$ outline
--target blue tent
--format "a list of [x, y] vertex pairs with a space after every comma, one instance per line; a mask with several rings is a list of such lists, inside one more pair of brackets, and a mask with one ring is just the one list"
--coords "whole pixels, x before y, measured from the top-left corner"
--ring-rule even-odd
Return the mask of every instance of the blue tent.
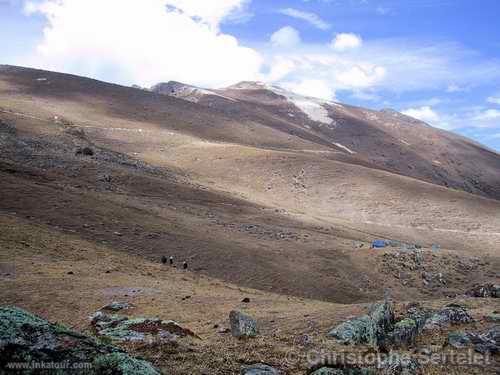
[[387, 245], [387, 241], [383, 240], [374, 240], [372, 243], [372, 248], [385, 248]]

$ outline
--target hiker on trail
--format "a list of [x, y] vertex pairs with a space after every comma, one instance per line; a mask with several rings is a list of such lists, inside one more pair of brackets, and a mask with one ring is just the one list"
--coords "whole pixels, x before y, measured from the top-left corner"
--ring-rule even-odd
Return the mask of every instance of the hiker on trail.
[[162, 264], [166, 264], [167, 262], [167, 258], [164, 256], [162, 256], [161, 261]]
[[185, 271], [188, 267], [188, 264], [185, 260], [183, 263], [183, 268]]
[[174, 262], [173, 256], [170, 256], [169, 259], [169, 264], [172, 265], [173, 265], [173, 260]]

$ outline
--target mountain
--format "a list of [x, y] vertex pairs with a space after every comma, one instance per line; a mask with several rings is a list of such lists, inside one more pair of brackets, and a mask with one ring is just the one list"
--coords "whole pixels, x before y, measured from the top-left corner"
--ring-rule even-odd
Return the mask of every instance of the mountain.
[[257, 82], [242, 82], [224, 89], [208, 91], [179, 83], [168, 83], [163, 85], [175, 85], [175, 90], [158, 90], [161, 84], [152, 89], [156, 92], [191, 100], [239, 119], [243, 117], [333, 150], [342, 152], [361, 164], [428, 182], [500, 200], [500, 158], [499, 154], [457, 134], [434, 128], [425, 123], [390, 109], [376, 111], [298, 95], [279, 87]]

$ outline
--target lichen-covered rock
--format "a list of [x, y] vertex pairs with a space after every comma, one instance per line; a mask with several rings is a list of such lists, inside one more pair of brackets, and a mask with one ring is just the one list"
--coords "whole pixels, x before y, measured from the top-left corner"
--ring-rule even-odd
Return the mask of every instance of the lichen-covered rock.
[[500, 284], [487, 283], [489, 284], [477, 285], [476, 285], [471, 289], [467, 292], [467, 295], [474, 297], [481, 298], [500, 298]]
[[332, 368], [324, 367], [323, 367], [319, 369], [310, 374], [313, 375], [343, 375], [343, 373], [341, 370]]
[[392, 331], [388, 332], [384, 340], [384, 347], [407, 348], [413, 346], [419, 333], [417, 324], [415, 320], [410, 318], [406, 318], [394, 324], [394, 328]]
[[[17, 362], [40, 362], [62, 364], [69, 366], [76, 363], [89, 363], [93, 365], [84, 371], [88, 374], [138, 374], [153, 375], [160, 374], [153, 367], [145, 362], [130, 357], [120, 349], [100, 342], [94, 339], [73, 331], [61, 325], [51, 323], [24, 310], [14, 307], [0, 307], [0, 369], [5, 369], [8, 363]], [[129, 372], [125, 372], [117, 366], [118, 362], [127, 364]], [[104, 361], [109, 356], [121, 357], [121, 361]], [[38, 370], [22, 370], [21, 374], [36, 374]], [[149, 371], [131, 371], [135, 368], [148, 369]], [[58, 372], [54, 370], [55, 374], [64, 374], [66, 370], [62, 369]], [[96, 371], [97, 364], [103, 371]]]
[[451, 325], [469, 323], [473, 322], [473, 319], [464, 307], [457, 305], [448, 305], [443, 309], [438, 311], [431, 316], [426, 322], [424, 326], [424, 330], [433, 330], [448, 327]]
[[135, 359], [123, 353], [113, 353], [102, 355], [96, 358], [93, 363], [93, 370], [96, 374], [105, 375], [160, 375], [160, 373], [149, 363], [143, 360]]
[[378, 304], [373, 305], [370, 310], [368, 315], [373, 321], [376, 327], [377, 331], [377, 336], [378, 340], [383, 339], [384, 333], [392, 329], [394, 322], [394, 311], [392, 303], [385, 301], [384, 303]]
[[116, 341], [144, 341], [150, 338], [171, 340], [173, 335], [182, 337], [186, 336], [199, 337], [190, 330], [181, 326], [177, 322], [170, 320], [162, 320], [158, 318], [136, 318], [130, 319], [126, 317], [118, 315], [108, 315], [98, 311], [91, 319], [91, 324], [96, 328], [96, 333], [100, 336], [105, 336]]
[[394, 314], [392, 306], [389, 302], [383, 302], [385, 303], [373, 305], [367, 315], [352, 319], [342, 323], [330, 331], [327, 335], [336, 339], [341, 343], [347, 345], [366, 344], [376, 346], [383, 341], [386, 332], [391, 329], [394, 321]]
[[471, 341], [468, 334], [464, 332], [450, 332], [448, 335], [448, 344], [453, 347], [457, 349], [465, 348], [471, 344]]
[[330, 337], [337, 339], [338, 342], [342, 344], [349, 345], [366, 344], [375, 346], [378, 342], [377, 337], [377, 329], [372, 319], [367, 315], [359, 317], [344, 322], [333, 329], [327, 334]]
[[234, 337], [241, 338], [250, 337], [254, 337], [258, 335], [257, 325], [255, 320], [249, 316], [238, 311], [234, 310], [230, 312], [229, 317], [231, 329], [231, 333]]
[[280, 371], [268, 365], [258, 363], [260, 364], [256, 364], [245, 366], [243, 366], [240, 371], [240, 375], [280, 375], [281, 373]]
[[418, 362], [413, 358], [407, 355], [401, 355], [395, 352], [391, 352], [389, 356], [380, 364], [381, 373], [385, 375], [414, 375], [418, 374], [420, 366]]

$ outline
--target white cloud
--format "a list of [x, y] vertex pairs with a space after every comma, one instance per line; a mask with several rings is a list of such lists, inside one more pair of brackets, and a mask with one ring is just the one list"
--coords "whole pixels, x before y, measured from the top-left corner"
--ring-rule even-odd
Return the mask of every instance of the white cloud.
[[446, 92], [451, 93], [464, 92], [468, 91], [468, 89], [464, 87], [461, 87], [455, 84], [451, 84], [447, 87]]
[[490, 97], [487, 100], [489, 103], [496, 104], [500, 105], [500, 97], [492, 97], [494, 96]]
[[332, 48], [333, 48], [339, 51], [343, 51], [349, 49], [359, 48], [362, 44], [362, 38], [358, 35], [351, 33], [338, 33], [335, 37], [331, 44]]
[[283, 47], [292, 47], [299, 44], [301, 42], [301, 38], [299, 32], [294, 28], [290, 26], [285, 26], [272, 34], [270, 41], [274, 46]]
[[306, 79], [298, 82], [294, 82], [286, 83], [282, 86], [287, 89], [296, 93], [306, 96], [321, 98], [329, 100], [333, 100], [335, 97], [335, 93], [329, 85], [325, 82], [321, 80], [313, 79]]
[[432, 125], [433, 124], [438, 123], [440, 120], [440, 116], [429, 106], [422, 106], [424, 107], [416, 108], [410, 108], [403, 111], [402, 112], [403, 114], [428, 123]]
[[262, 59], [259, 53], [252, 49], [241, 46], [235, 37], [219, 32], [219, 25], [226, 18], [244, 7], [247, 0], [151, 0], [147, 1], [133, 0], [48, 0], [41, 2], [29, 2], [26, 11], [40, 13], [48, 19], [43, 38], [30, 65], [58, 71], [69, 72], [126, 84], [135, 83], [144, 86], [171, 79], [210, 87], [227, 85], [242, 80], [259, 80]]
[[383, 79], [386, 74], [385, 68], [379, 66], [361, 65], [355, 65], [347, 70], [337, 73], [336, 78], [339, 83], [344, 87], [350, 89], [356, 89], [372, 87], [378, 82]]
[[391, 9], [387, 7], [379, 6], [376, 9], [376, 13], [382, 16], [385, 15], [387, 15], [391, 13]]
[[327, 30], [331, 28], [331, 25], [316, 14], [311, 12], [307, 12], [291, 8], [280, 9], [280, 13], [291, 17], [303, 20], [307, 22], [317, 28], [321, 30]]
[[481, 112], [477, 113], [473, 119], [479, 121], [484, 121], [500, 119], [500, 110], [494, 109], [488, 109]]

